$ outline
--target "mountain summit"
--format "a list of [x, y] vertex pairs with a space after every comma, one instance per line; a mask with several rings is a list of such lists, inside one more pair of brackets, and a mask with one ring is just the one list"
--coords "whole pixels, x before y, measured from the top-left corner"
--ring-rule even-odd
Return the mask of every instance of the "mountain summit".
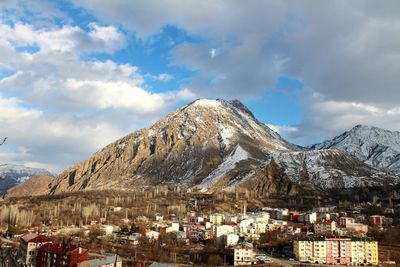
[[359, 186], [394, 182], [397, 178], [373, 168], [338, 150], [309, 151], [288, 142], [264, 124], [259, 122], [249, 110], [238, 100], [231, 101], [199, 99], [183, 107], [163, 118], [147, 129], [141, 129], [122, 138], [105, 147], [86, 160], [72, 166], [56, 178], [50, 185], [50, 193], [91, 189], [130, 188], [153, 185], [181, 185], [198, 188], [205, 191], [227, 190], [239, 186], [255, 189], [263, 193], [293, 194], [300, 188], [306, 186], [323, 188]]
[[387, 169], [394, 172], [400, 172], [400, 132], [393, 132], [386, 130], [380, 128], [362, 125], [358, 125], [346, 132], [322, 143], [311, 146], [312, 149], [337, 149], [345, 152], [372, 166]]

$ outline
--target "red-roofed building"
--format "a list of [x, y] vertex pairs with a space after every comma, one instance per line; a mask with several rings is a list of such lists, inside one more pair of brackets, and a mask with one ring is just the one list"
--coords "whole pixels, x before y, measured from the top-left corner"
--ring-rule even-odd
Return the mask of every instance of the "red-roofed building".
[[37, 234], [35, 233], [30, 233], [28, 234], [22, 235], [20, 239], [19, 256], [23, 261], [26, 267], [27, 266], [36, 266], [36, 264], [37, 248], [45, 244], [53, 242], [51, 240], [51, 239], [46, 236]]
[[76, 267], [79, 263], [88, 260], [88, 250], [78, 247], [70, 245], [50, 244], [46, 244], [38, 248], [38, 254], [36, 259], [37, 267], [54, 267], [52, 266], [61, 267]]

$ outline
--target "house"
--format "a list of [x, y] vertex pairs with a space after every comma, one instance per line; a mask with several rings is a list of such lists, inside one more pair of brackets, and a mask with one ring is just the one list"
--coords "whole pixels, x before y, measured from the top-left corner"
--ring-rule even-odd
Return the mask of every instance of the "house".
[[104, 254], [106, 255], [101, 255], [98, 257], [84, 261], [81, 262], [77, 264], [77, 267], [122, 267], [122, 258], [115, 254]]
[[27, 266], [36, 266], [36, 264], [37, 248], [38, 248], [43, 245], [52, 242], [51, 239], [46, 236], [33, 233], [29, 233], [22, 236], [21, 236], [20, 240], [19, 255], [26, 267]]
[[251, 243], [244, 242], [239, 244], [234, 247], [234, 265], [252, 265], [257, 263], [257, 259], [255, 258], [256, 254], [255, 250], [253, 248], [253, 244]]
[[83, 248], [70, 245], [58, 244], [54, 244], [48, 243], [43, 245], [37, 249], [36, 267], [51, 267], [55, 266], [62, 267], [73, 267], [77, 266], [81, 262], [88, 260], [88, 250]]

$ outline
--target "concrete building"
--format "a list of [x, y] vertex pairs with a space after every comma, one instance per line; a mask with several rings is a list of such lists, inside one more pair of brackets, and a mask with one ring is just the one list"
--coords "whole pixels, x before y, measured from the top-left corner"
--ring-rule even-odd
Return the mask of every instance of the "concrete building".
[[41, 246], [45, 244], [53, 242], [51, 240], [51, 239], [46, 236], [33, 233], [29, 233], [22, 236], [20, 239], [19, 256], [22, 260], [26, 267], [27, 266], [36, 266], [36, 263], [37, 249]]
[[355, 221], [355, 219], [350, 217], [340, 217], [339, 220], [340, 225], [345, 226], [346, 228], [347, 224], [352, 223], [356, 222]]
[[385, 216], [377, 215], [373, 215], [369, 217], [369, 222], [372, 226], [376, 226], [381, 227], [383, 226], [385, 218]]
[[345, 265], [350, 263], [351, 261], [351, 247], [350, 238], [333, 237], [331, 238], [327, 238], [325, 239], [326, 245], [326, 263], [329, 264], [343, 264]]
[[336, 229], [336, 222], [332, 220], [325, 220], [323, 221], [319, 221], [314, 224], [314, 232], [317, 234], [332, 234]]
[[223, 236], [232, 233], [234, 233], [234, 227], [231, 225], [219, 225], [214, 228], [215, 239], [216, 237], [217, 241], [221, 241], [223, 240]]
[[234, 248], [234, 265], [252, 265], [257, 263], [257, 259], [255, 258], [256, 254], [255, 250], [253, 248], [253, 244], [251, 243], [244, 242], [239, 244]]
[[225, 235], [224, 238], [224, 242], [225, 246], [236, 246], [238, 244], [239, 240], [239, 235], [232, 233]]
[[368, 225], [363, 224], [359, 223], [347, 223], [346, 228], [349, 232], [354, 232], [359, 233], [364, 235], [368, 233]]
[[219, 225], [223, 223], [224, 223], [225, 219], [225, 218], [224, 214], [216, 213], [210, 215], [210, 219], [209, 219], [212, 224], [215, 225]]
[[304, 239], [295, 240], [293, 244], [294, 250], [295, 256], [296, 254], [296, 259], [302, 262], [322, 263], [326, 263], [326, 243], [324, 239], [322, 238], [302, 238]]
[[358, 265], [365, 264], [369, 264], [378, 265], [379, 262], [378, 257], [378, 242], [376, 241], [370, 241], [365, 238], [352, 238], [351, 246], [352, 254], [352, 264]]
[[37, 249], [38, 253], [36, 259], [36, 267], [51, 267], [55, 266], [60, 267], [75, 267], [80, 263], [88, 260], [88, 250], [78, 247], [70, 245], [61, 245], [48, 243], [43, 245]]
[[379, 261], [378, 258], [378, 245], [377, 241], [372, 241], [365, 238], [332, 237], [327, 237], [325, 238], [322, 237], [318, 238], [301, 238], [294, 241], [293, 246], [296, 259], [303, 262], [334, 264], [353, 265], [366, 265], [368, 264], [377, 265]]

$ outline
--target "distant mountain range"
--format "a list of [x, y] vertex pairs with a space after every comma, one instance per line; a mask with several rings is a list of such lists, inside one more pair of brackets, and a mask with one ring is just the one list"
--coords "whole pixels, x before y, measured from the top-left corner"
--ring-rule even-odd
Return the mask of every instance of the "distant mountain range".
[[400, 171], [400, 132], [393, 132], [375, 127], [360, 125], [358, 125], [350, 130], [330, 140], [311, 146], [312, 149], [337, 149], [345, 152], [358, 158], [359, 160], [372, 166], [388, 170], [399, 173]]
[[265, 195], [272, 194], [296, 194], [305, 188], [318, 189], [380, 185], [397, 183], [400, 179], [396, 174], [361, 161], [347, 152], [316, 145], [310, 148], [303, 148], [286, 141], [277, 133], [258, 121], [250, 111], [239, 101], [211, 100], [201, 99], [193, 102], [168, 115], [147, 129], [142, 129], [126, 136], [105, 147], [86, 160], [71, 167], [58, 176], [51, 184], [49, 193], [57, 193], [89, 189], [129, 188], [152, 185], [183, 185], [205, 191], [231, 190], [238, 186], [255, 190]]
[[0, 195], [4, 193], [11, 188], [24, 182], [33, 176], [40, 175], [44, 175], [52, 177], [53, 175], [48, 171], [46, 169], [26, 167], [22, 165], [6, 164], [0, 164]]
[[[327, 189], [390, 185], [399, 183], [399, 154], [400, 140], [398, 132], [391, 132], [373, 127], [359, 126], [331, 140], [305, 148], [290, 143], [268, 127], [257, 120], [247, 107], [237, 100], [232, 101], [199, 99], [183, 107], [163, 118], [149, 128], [136, 131], [108, 145], [86, 160], [73, 165], [54, 179], [43, 179], [35, 184], [40, 186], [39, 193], [54, 194], [83, 190], [124, 189], [157, 185], [185, 186], [206, 192], [217, 192], [223, 190], [233, 190], [238, 187], [254, 191], [260, 196], [293, 196], [301, 194], [318, 194]], [[27, 193], [31, 187], [21, 185], [14, 195]]]

